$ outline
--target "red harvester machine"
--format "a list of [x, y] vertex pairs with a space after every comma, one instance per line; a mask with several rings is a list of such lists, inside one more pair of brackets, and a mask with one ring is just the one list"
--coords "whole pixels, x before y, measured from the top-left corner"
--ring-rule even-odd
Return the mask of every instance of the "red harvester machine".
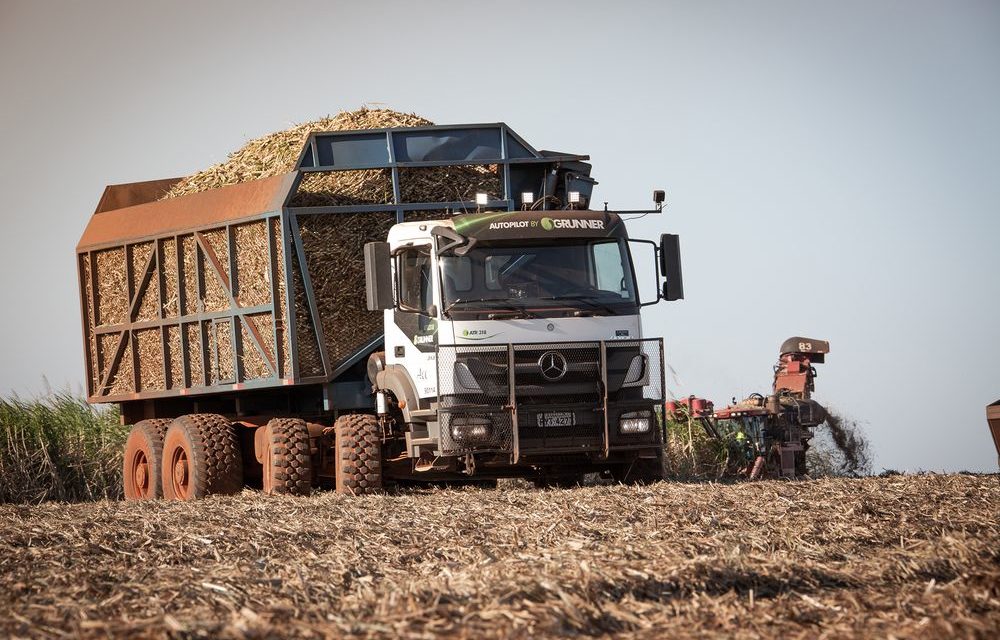
[[782, 343], [778, 362], [774, 367], [774, 379], [771, 395], [754, 394], [717, 411], [711, 401], [693, 396], [676, 402], [667, 402], [667, 416], [680, 421], [691, 419], [700, 422], [710, 436], [721, 439], [725, 433], [734, 433], [747, 449], [748, 464], [744, 472], [752, 479], [763, 477], [792, 477], [806, 475], [805, 457], [813, 434], [812, 428], [824, 422], [829, 415], [823, 406], [811, 398], [817, 374], [813, 365], [824, 361], [830, 345], [827, 341], [793, 336]]

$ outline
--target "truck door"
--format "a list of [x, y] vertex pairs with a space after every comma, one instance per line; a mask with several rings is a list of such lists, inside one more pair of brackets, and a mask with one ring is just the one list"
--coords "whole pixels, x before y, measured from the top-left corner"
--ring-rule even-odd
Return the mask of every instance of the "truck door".
[[397, 252], [395, 260], [398, 304], [394, 312], [394, 326], [406, 340], [400, 340], [394, 354], [405, 366], [416, 386], [419, 397], [435, 396], [437, 392], [436, 365], [436, 350], [438, 338], [438, 324], [434, 290], [433, 267], [430, 244], [423, 244], [406, 247]]

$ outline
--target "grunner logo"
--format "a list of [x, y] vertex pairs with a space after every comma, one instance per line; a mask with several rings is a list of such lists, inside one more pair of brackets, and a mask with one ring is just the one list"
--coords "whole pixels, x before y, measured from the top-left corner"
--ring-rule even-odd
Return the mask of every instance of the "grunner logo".
[[603, 220], [577, 219], [555, 219], [546, 217], [541, 219], [540, 223], [542, 228], [547, 231], [551, 231], [557, 229], [582, 229], [601, 230], [605, 229]]

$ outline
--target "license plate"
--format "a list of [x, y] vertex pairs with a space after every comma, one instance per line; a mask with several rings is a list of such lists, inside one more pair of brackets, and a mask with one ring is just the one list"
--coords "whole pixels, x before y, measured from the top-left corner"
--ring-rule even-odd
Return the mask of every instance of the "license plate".
[[541, 413], [537, 415], [537, 423], [539, 427], [567, 427], [575, 425], [575, 416], [573, 412], [549, 412], [547, 413]]

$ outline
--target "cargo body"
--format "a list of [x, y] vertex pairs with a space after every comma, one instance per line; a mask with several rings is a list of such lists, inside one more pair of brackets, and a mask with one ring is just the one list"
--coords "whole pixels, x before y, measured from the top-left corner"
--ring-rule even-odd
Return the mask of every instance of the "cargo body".
[[[368, 406], [372, 399], [362, 390], [363, 370], [351, 380], [348, 369], [366, 356], [381, 339], [381, 317], [364, 309], [364, 288], [348, 286], [352, 278], [363, 286], [363, 273], [355, 273], [364, 240], [383, 234], [396, 222], [395, 212], [314, 215], [301, 220], [281, 205], [293, 176], [283, 176], [249, 184], [96, 213], [78, 249], [88, 377], [88, 395], [91, 402], [121, 402], [129, 421], [170, 412], [168, 407], [235, 405], [236, 397], [266, 398], [246, 391], [286, 390], [274, 399], [283, 402], [295, 395], [287, 388], [321, 385], [312, 392], [338, 398], [344, 408]], [[354, 235], [338, 236], [336, 228], [349, 220]], [[225, 207], [219, 205], [218, 195], [226, 195]]]

